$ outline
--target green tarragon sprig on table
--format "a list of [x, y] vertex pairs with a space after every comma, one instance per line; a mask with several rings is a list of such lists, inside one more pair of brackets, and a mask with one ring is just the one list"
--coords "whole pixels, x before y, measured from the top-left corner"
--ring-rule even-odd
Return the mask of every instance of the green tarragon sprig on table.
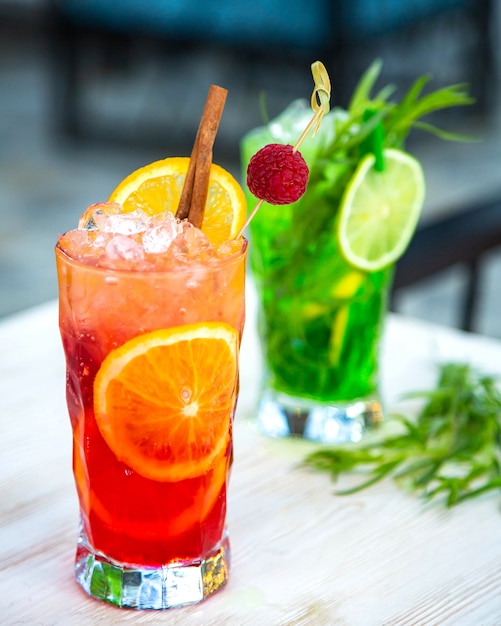
[[304, 461], [306, 465], [329, 473], [335, 482], [342, 474], [357, 472], [365, 478], [353, 488], [336, 491], [338, 495], [352, 494], [368, 487], [387, 477], [391, 477], [408, 490], [428, 500], [443, 495], [448, 508], [489, 491], [501, 490], [501, 394], [495, 377], [478, 372], [468, 364], [451, 362], [441, 366], [437, 384], [433, 390], [408, 394], [407, 398], [421, 398], [426, 402], [414, 421], [400, 415], [389, 421], [398, 423], [400, 432], [381, 436], [360, 444], [321, 448], [309, 454]]

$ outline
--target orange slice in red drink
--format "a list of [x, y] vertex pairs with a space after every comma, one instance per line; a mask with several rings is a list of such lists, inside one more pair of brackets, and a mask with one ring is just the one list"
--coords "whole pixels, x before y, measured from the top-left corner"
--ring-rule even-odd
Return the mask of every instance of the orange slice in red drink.
[[[157, 522], [150, 516], [132, 520], [125, 510], [121, 510], [121, 515], [113, 514], [92, 486], [92, 482], [88, 472], [85, 451], [84, 429], [85, 419], [83, 414], [75, 426], [73, 434], [74, 439], [73, 460], [74, 475], [78, 490], [81, 511], [87, 523], [91, 513], [99, 518], [101, 524], [113, 529], [118, 533], [129, 536], [134, 539], [151, 535], [151, 529]], [[181, 535], [196, 524], [201, 524], [207, 517], [215, 505], [227, 478], [227, 471], [230, 460], [224, 449], [215, 461], [212, 468], [203, 478], [204, 482], [198, 484], [191, 492], [192, 496], [188, 502], [180, 502], [169, 519], [168, 533], [171, 538]], [[109, 480], [108, 485], [115, 485], [117, 469], [113, 469], [108, 476], [100, 474], [101, 480]]]
[[[153, 215], [169, 210], [175, 214], [178, 208], [185, 177], [189, 166], [190, 157], [173, 157], [157, 161], [138, 169], [125, 178], [110, 195], [109, 202], [119, 203], [125, 212], [141, 209], [148, 214]], [[202, 230], [213, 244], [217, 245], [236, 236], [244, 224], [246, 217], [246, 202], [243, 190], [234, 177], [222, 167], [212, 163], [210, 171], [209, 185]]]
[[94, 383], [94, 406], [96, 421], [103, 438], [116, 457], [144, 477], [160, 481], [178, 481], [199, 476], [209, 471], [226, 451], [231, 433], [231, 418], [235, 402], [237, 387], [238, 332], [226, 323], [206, 322], [155, 331], [136, 337], [108, 354], [101, 366]]

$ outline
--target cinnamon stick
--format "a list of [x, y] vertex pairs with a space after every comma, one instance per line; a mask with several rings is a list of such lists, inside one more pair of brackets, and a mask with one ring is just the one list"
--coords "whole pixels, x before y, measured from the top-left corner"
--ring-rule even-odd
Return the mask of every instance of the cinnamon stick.
[[199, 229], [202, 225], [208, 191], [210, 173], [210, 169], [212, 162], [212, 150], [227, 96], [227, 90], [215, 85], [211, 85], [202, 115], [191, 155], [188, 169], [185, 179], [176, 215], [177, 219], [186, 219]]

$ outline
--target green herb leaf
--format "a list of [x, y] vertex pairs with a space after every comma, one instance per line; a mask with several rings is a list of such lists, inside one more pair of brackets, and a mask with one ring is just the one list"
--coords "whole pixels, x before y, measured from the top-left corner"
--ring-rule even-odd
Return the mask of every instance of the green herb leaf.
[[367, 103], [370, 98], [370, 94], [376, 82], [380, 75], [382, 67], [382, 60], [376, 59], [363, 74], [354, 90], [348, 109], [350, 115], [357, 117], [362, 115]]
[[431, 390], [407, 394], [406, 398], [421, 398], [424, 404], [416, 419], [397, 416], [391, 421], [399, 426], [400, 432], [357, 444], [334, 447], [323, 447], [309, 454], [304, 461], [306, 465], [329, 473], [335, 482], [341, 475], [355, 472], [365, 477], [357, 486], [335, 492], [339, 495], [348, 495], [369, 487], [387, 477], [391, 477], [401, 485], [428, 500], [442, 495], [447, 508], [490, 491], [501, 490], [501, 394], [495, 377], [480, 373], [467, 364], [451, 362], [441, 366], [436, 387]]
[[[355, 88], [343, 121], [339, 124], [339, 114], [334, 111], [324, 118], [323, 125], [334, 124], [334, 132], [329, 134], [332, 138], [324, 144], [317, 154], [318, 159], [313, 169], [320, 167], [322, 163], [336, 155], [340, 155], [355, 168], [360, 156], [365, 151], [359, 147], [365, 143], [368, 137], [381, 122], [384, 133], [383, 148], [392, 148], [405, 149], [406, 138], [412, 130], [426, 131], [440, 139], [458, 141], [477, 141], [479, 139], [441, 129], [430, 123], [423, 122], [421, 118], [440, 110], [454, 107], [471, 105], [476, 101], [469, 93], [469, 85], [462, 83], [448, 86], [424, 93], [425, 88], [429, 86], [431, 75], [426, 74], [417, 78], [400, 100], [389, 100], [395, 95], [395, 86], [390, 84], [383, 87], [375, 95], [371, 95], [380, 76], [382, 68], [382, 60], [376, 59], [363, 74]], [[370, 110], [374, 116], [369, 120], [364, 120], [364, 112]], [[316, 171], [311, 171], [311, 178], [316, 177]]]
[[481, 141], [481, 138], [479, 137], [467, 135], [447, 131], [439, 128], [431, 124], [425, 122], [419, 121], [413, 122], [413, 128], [419, 129], [427, 132], [436, 136], [441, 139], [446, 140], [452, 141], [467, 142], [476, 142]]

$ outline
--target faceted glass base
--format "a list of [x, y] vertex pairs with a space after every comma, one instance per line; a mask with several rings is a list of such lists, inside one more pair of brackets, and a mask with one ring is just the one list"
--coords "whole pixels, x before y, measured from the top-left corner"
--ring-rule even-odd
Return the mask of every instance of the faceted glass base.
[[227, 536], [213, 552], [204, 559], [190, 563], [182, 562], [156, 567], [136, 566], [117, 563], [92, 550], [83, 530], [79, 537], [75, 566], [75, 574], [78, 582], [87, 594], [120, 607], [127, 607], [139, 609], [166, 609], [199, 602], [226, 584], [228, 578], [230, 551]]
[[338, 402], [322, 403], [303, 398], [295, 398], [282, 393], [267, 389], [263, 395], [258, 410], [258, 425], [262, 432], [275, 438], [288, 437], [298, 437], [322, 443], [343, 443], [360, 441], [365, 432], [383, 420], [383, 412], [380, 402], [374, 398], [353, 400], [352, 402]]

